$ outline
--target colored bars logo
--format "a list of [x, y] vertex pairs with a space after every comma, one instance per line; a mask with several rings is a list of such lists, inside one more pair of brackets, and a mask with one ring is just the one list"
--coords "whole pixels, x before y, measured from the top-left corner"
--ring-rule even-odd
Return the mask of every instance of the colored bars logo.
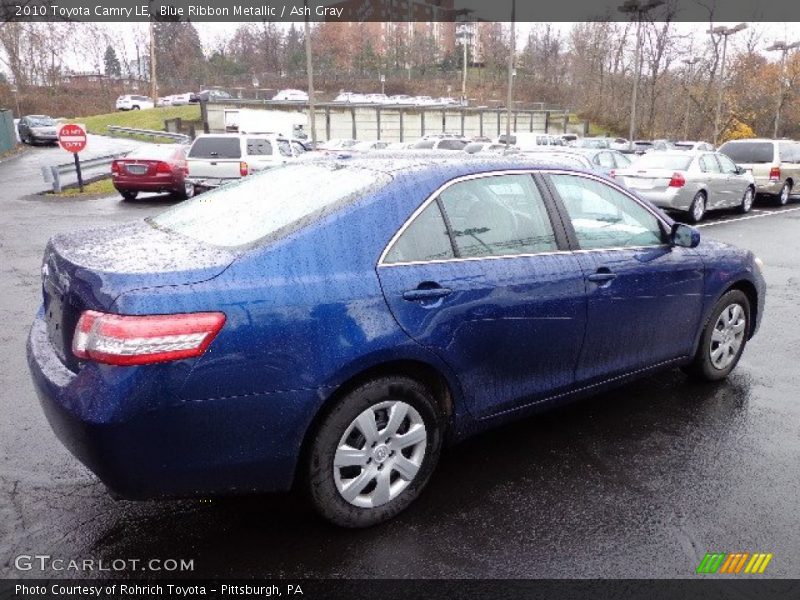
[[773, 557], [773, 553], [707, 553], [699, 565], [696, 570], [696, 574], [737, 574], [741, 573], [750, 574], [762, 574]]

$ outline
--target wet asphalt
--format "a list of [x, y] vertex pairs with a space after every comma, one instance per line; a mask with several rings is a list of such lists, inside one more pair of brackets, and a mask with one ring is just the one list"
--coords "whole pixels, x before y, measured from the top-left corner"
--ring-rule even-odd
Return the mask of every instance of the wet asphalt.
[[[169, 198], [157, 197], [126, 204], [116, 197], [87, 200], [48, 200], [31, 194], [44, 188], [38, 169], [43, 164], [63, 162], [63, 151], [40, 147], [0, 164], [0, 347], [4, 353], [0, 373], [0, 577], [64, 577], [75, 573], [15, 569], [15, 556], [45, 554], [66, 559], [172, 558], [194, 560], [194, 570], [183, 577], [302, 577], [689, 578], [706, 552], [773, 552], [767, 577], [800, 577], [800, 530], [797, 513], [800, 495], [800, 371], [796, 365], [800, 329], [800, 202], [781, 210], [758, 206], [746, 220], [731, 214], [711, 215], [701, 234], [751, 249], [764, 260], [769, 293], [762, 327], [728, 381], [715, 385], [691, 383], [679, 370], [664, 372], [599, 396], [484, 434], [447, 450], [427, 490], [413, 506], [389, 524], [362, 531], [341, 530], [318, 520], [295, 494], [161, 503], [118, 501], [56, 441], [41, 411], [28, 376], [24, 350], [28, 327], [40, 302], [39, 265], [46, 240], [54, 233], [142, 218], [173, 204]], [[85, 576], [140, 577], [171, 573], [125, 571]], [[670, 315], [653, 327], [669, 327]]]

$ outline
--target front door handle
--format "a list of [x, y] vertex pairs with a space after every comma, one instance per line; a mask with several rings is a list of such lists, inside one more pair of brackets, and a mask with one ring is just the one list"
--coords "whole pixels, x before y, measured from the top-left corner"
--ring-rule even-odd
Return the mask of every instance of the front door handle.
[[617, 277], [616, 274], [606, 270], [597, 270], [599, 271], [588, 276], [587, 279], [592, 282], [601, 284], [604, 283], [609, 282]]
[[451, 294], [452, 290], [448, 288], [438, 287], [433, 288], [419, 288], [412, 290], [405, 291], [401, 296], [406, 300], [412, 301], [421, 300], [431, 300], [445, 297]]

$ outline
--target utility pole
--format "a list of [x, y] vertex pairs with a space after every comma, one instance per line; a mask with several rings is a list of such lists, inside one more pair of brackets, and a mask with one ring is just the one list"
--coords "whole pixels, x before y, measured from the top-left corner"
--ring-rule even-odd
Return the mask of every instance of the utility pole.
[[311, 131], [312, 144], [316, 146], [317, 139], [315, 119], [314, 85], [313, 78], [313, 72], [312, 53], [310, 29], [308, 12], [308, 1], [304, 0], [305, 12], [304, 30], [308, 84], [309, 110], [309, 119]]
[[467, 47], [468, 40], [473, 34], [468, 31], [468, 25], [465, 23], [460, 26], [459, 38], [460, 36], [463, 48], [462, 79], [462, 88], [461, 92], [462, 98], [466, 98], [466, 87], [468, 63], [468, 45]]
[[781, 56], [779, 77], [778, 86], [779, 87], [778, 98], [774, 123], [773, 139], [778, 139], [780, 114], [783, 102], [785, 71], [785, 64], [787, 56], [789, 50], [796, 48], [800, 46], [800, 42], [796, 42], [791, 44], [787, 44], [783, 41], [777, 41], [765, 49], [769, 51], [781, 51]]
[[728, 37], [747, 28], [747, 24], [742, 23], [732, 28], [720, 26], [707, 30], [707, 32], [712, 35], [716, 34], [723, 37], [723, 47], [721, 59], [720, 75], [717, 104], [715, 111], [714, 129], [713, 142], [714, 146], [718, 145], [720, 130], [720, 122], [724, 88], [724, 76], [726, 57], [726, 50]]
[[154, 106], [156, 106], [158, 101], [158, 89], [156, 69], [156, 60], [155, 31], [154, 22], [152, 16], [149, 24], [150, 42], [149, 46], [150, 62], [150, 93]]
[[685, 64], [687, 70], [685, 83], [686, 93], [686, 109], [684, 119], [684, 133], [683, 140], [689, 140], [689, 130], [690, 104], [691, 95], [689, 91], [689, 86], [693, 78], [693, 66], [702, 59], [698, 57], [694, 57], [681, 60]]
[[664, 4], [664, 0], [651, 0], [645, 3], [640, 3], [639, 0], [626, 0], [623, 4], [618, 7], [618, 11], [623, 13], [632, 15], [636, 23], [636, 40], [634, 62], [634, 76], [631, 99], [631, 109], [629, 131], [629, 151], [633, 151], [634, 147], [634, 141], [636, 130], [636, 118], [638, 85], [641, 73], [641, 25], [644, 14], [660, 5]]
[[515, 53], [515, 27], [516, 5], [516, 0], [512, 0], [511, 17], [510, 46], [508, 60], [508, 83], [507, 106], [506, 143], [507, 148], [510, 144], [513, 97], [514, 63]]

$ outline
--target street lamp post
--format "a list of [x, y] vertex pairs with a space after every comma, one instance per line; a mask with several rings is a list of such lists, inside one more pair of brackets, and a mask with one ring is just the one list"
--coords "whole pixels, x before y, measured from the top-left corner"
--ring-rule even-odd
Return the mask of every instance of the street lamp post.
[[306, 56], [307, 82], [308, 86], [309, 110], [309, 118], [312, 144], [316, 147], [317, 139], [315, 111], [313, 68], [311, 36], [308, 13], [308, 7], [307, 0], [304, 0], [304, 5], [306, 9], [305, 13], [304, 28], [304, 37]]
[[765, 50], [772, 51], [781, 51], [780, 71], [778, 84], [779, 86], [778, 98], [774, 123], [774, 129], [773, 138], [778, 140], [780, 113], [783, 101], [783, 95], [785, 72], [785, 64], [787, 56], [789, 50], [796, 48], [800, 46], [800, 41], [789, 44], [783, 41], [777, 41]]
[[636, 37], [634, 73], [634, 78], [631, 99], [631, 110], [629, 130], [629, 150], [633, 151], [636, 121], [636, 107], [638, 88], [638, 83], [640, 78], [641, 52], [641, 24], [644, 14], [660, 5], [664, 4], [664, 0], [651, 0], [642, 4], [639, 0], [627, 0], [617, 8], [622, 13], [629, 14], [635, 17], [636, 25]]
[[713, 143], [717, 147], [720, 130], [720, 123], [724, 86], [724, 77], [727, 41], [728, 37], [747, 28], [747, 24], [741, 22], [738, 26], [732, 27], [719, 26], [706, 31], [712, 35], [716, 34], [723, 37], [723, 47], [721, 60], [720, 75], [717, 104], [715, 111], [714, 128]]
[[688, 59], [683, 59], [682, 61], [686, 66], [687, 70], [685, 88], [686, 86], [686, 107], [684, 119], [684, 139], [689, 140], [689, 127], [690, 105], [690, 101], [691, 97], [689, 91], [689, 86], [691, 82], [693, 73], [693, 66], [702, 59], [698, 57], [693, 57]]

